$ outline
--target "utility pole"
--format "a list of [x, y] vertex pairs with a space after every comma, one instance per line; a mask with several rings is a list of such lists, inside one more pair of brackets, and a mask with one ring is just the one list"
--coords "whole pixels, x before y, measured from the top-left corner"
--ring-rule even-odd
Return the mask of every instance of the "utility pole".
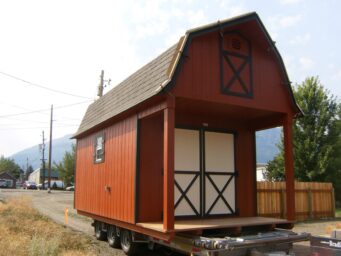
[[[24, 176], [26, 176], [28, 180], [28, 165], [29, 159], [27, 156], [26, 163], [26, 171]], [[22, 181], [24, 180], [23, 178]]]
[[42, 181], [42, 187], [44, 190], [45, 186], [45, 160], [46, 160], [45, 157], [45, 142], [44, 131], [42, 131], [42, 142], [41, 146], [42, 156], [42, 160], [41, 158], [42, 164], [43, 173], [42, 176], [43, 180]]
[[50, 186], [51, 180], [51, 170], [52, 154], [52, 135], [53, 119], [53, 105], [51, 105], [51, 109], [50, 124], [50, 133], [49, 150], [49, 154], [48, 171], [48, 193], [50, 193], [50, 192], [51, 184]]
[[106, 80], [104, 78], [104, 70], [102, 70], [101, 73], [100, 78], [100, 82], [98, 86], [98, 91], [97, 95], [99, 98], [103, 96], [104, 87], [108, 86], [109, 85], [110, 85], [111, 80], [110, 78]]
[[99, 83], [97, 96], [100, 97], [104, 96], [103, 95], [104, 85], [104, 70], [101, 71], [100, 79], [100, 83]]

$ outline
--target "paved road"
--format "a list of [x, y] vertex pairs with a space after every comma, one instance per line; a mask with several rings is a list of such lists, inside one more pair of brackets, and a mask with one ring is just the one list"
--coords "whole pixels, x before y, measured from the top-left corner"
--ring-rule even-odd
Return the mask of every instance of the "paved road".
[[[73, 209], [73, 192], [63, 191], [52, 191], [49, 195], [46, 191], [26, 190], [19, 189], [15, 190], [0, 190], [0, 200], [10, 197], [17, 196], [29, 196], [32, 200], [34, 207], [38, 209], [42, 213], [48, 216], [59, 224], [64, 224], [64, 211], [67, 207], [69, 211], [68, 226], [73, 229], [87, 234], [93, 237], [93, 229], [91, 225], [92, 220], [86, 217], [77, 214], [76, 210]], [[322, 234], [328, 225], [335, 225], [336, 221], [320, 221], [318, 222], [297, 224], [294, 229], [295, 232], [308, 232], [314, 234]], [[300, 243], [294, 246], [294, 250], [297, 256], [306, 256], [310, 255], [310, 251], [308, 241], [303, 243]], [[124, 255], [121, 250], [111, 249], [106, 242], [101, 242], [101, 250], [100, 255], [115, 255], [122, 256]], [[159, 253], [154, 253], [144, 252], [144, 255], [163, 255]]]
[[92, 235], [93, 233], [93, 229], [91, 225], [91, 219], [78, 215], [75, 209], [73, 209], [73, 192], [65, 191], [52, 191], [51, 193], [47, 193], [47, 191], [31, 190], [23, 190], [19, 189], [13, 190], [7, 190], [3, 189], [0, 193], [0, 198], [3, 198], [17, 196], [27, 196], [31, 198], [34, 206], [37, 209], [43, 214], [48, 216], [56, 222], [61, 224], [65, 224], [64, 219], [64, 211], [66, 207], [69, 211], [68, 226], [74, 229]]

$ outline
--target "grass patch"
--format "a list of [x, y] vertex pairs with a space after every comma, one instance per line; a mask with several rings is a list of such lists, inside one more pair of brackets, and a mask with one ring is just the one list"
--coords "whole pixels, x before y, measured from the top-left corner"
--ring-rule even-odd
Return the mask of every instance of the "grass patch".
[[16, 197], [4, 202], [0, 202], [0, 256], [11, 255], [25, 256], [23, 255], [33, 256], [44, 255], [48, 256], [67, 255], [97, 255], [91, 248], [92, 242], [90, 238], [86, 236], [70, 230], [60, 225], [55, 223], [46, 217], [40, 214], [38, 211], [31, 207], [32, 202], [29, 198], [21, 197]]
[[341, 208], [337, 208], [335, 211], [335, 217], [337, 217], [341, 218]]
[[86, 221], [90, 223], [92, 222], [92, 219], [83, 215], [80, 215], [76, 213], [70, 212], [68, 213], [70, 217], [75, 217], [82, 220]]

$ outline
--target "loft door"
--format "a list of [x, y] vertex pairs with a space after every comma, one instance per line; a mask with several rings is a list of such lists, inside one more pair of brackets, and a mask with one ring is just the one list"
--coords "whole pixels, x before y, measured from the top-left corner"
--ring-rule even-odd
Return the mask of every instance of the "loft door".
[[201, 172], [200, 163], [200, 134], [199, 130], [179, 129], [175, 129], [175, 169], [174, 190], [175, 216], [201, 216], [201, 180], [200, 176]]
[[204, 131], [204, 143], [205, 147], [204, 152], [204, 213], [205, 216], [235, 214], [235, 176], [234, 153], [234, 136], [233, 134], [218, 132], [214, 132]]
[[202, 130], [180, 129], [175, 129], [175, 168], [174, 191], [174, 201], [175, 217], [191, 217], [205, 217], [217, 215], [227, 215], [235, 213], [235, 177], [234, 154], [234, 135], [229, 133], [215, 132]]

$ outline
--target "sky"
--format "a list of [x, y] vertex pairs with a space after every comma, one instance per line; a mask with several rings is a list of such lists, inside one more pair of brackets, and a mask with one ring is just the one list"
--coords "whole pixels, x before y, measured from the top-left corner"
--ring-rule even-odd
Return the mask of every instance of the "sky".
[[95, 100], [101, 70], [105, 71], [105, 79], [111, 79], [111, 83], [105, 88], [104, 94], [121, 81], [175, 43], [188, 29], [256, 10], [265, 25], [283, 58], [292, 84], [300, 83], [308, 76], [319, 76], [321, 83], [334, 95], [341, 99], [341, 52], [339, 47], [341, 40], [341, 23], [338, 18], [341, 7], [341, 1], [333, 0], [326, 1], [312, 0], [215, 0], [205, 1], [183, 0], [152, 1], [60, 0], [56, 1], [44, 0], [0, 0], [0, 154], [8, 158], [14, 153], [32, 146], [42, 143], [42, 130], [49, 138], [50, 108], [54, 105], [53, 128], [53, 139], [75, 133], [88, 105]]

